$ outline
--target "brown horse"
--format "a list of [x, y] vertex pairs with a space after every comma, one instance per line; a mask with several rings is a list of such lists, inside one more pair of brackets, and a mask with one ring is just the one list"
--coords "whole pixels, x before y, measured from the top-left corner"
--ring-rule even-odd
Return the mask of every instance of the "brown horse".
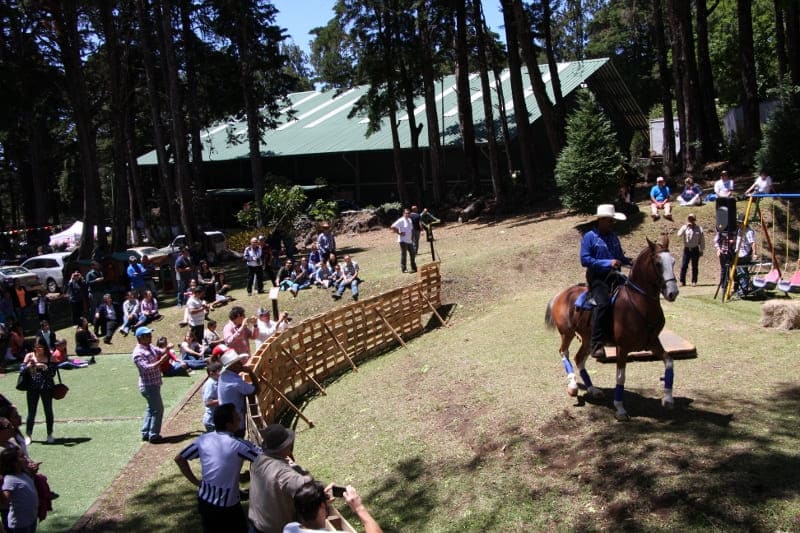
[[[663, 358], [665, 366], [663, 406], [671, 410], [674, 404], [672, 396], [673, 372], [673, 360], [664, 350], [658, 337], [665, 323], [659, 296], [659, 292], [669, 301], [674, 301], [679, 293], [674, 273], [674, 259], [668, 251], [668, 238], [664, 235], [656, 245], [647, 239], [647, 245], [633, 262], [630, 274], [617, 291], [613, 307], [613, 331], [610, 338], [616, 346], [616, 385], [614, 397], [615, 417], [620, 421], [628, 418], [623, 402], [626, 363], [628, 354], [634, 351], [650, 350], [654, 356]], [[575, 356], [575, 364], [589, 394], [595, 397], [602, 397], [602, 391], [593, 385], [584, 365], [590, 349], [592, 311], [577, 308], [575, 302], [581, 294], [587, 290], [586, 285], [573, 285], [555, 296], [548, 304], [545, 317], [545, 325], [550, 328], [557, 328], [561, 336], [560, 356], [568, 377], [567, 393], [576, 397], [578, 390], [575, 373], [569, 359], [569, 347], [575, 335], [580, 337], [582, 343]]]

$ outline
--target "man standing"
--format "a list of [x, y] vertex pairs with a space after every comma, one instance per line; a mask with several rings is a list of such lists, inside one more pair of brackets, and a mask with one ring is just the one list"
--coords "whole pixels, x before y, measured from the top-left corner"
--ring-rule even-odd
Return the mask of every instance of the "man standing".
[[243, 258], [246, 263], [248, 272], [247, 277], [247, 283], [246, 287], [248, 296], [252, 296], [253, 290], [256, 289], [259, 294], [263, 294], [263, 277], [262, 254], [261, 246], [258, 238], [254, 237], [250, 240], [250, 245], [245, 248], [243, 254]]
[[654, 222], [660, 219], [659, 210], [663, 209], [665, 218], [669, 220], [673, 219], [671, 214], [670, 191], [669, 187], [666, 185], [663, 177], [659, 176], [656, 181], [656, 185], [652, 187], [650, 192], [651, 204], [651, 216]]
[[252, 531], [259, 533], [280, 533], [285, 525], [295, 519], [294, 495], [305, 484], [314, 480], [307, 472], [293, 461], [294, 432], [278, 424], [270, 424], [261, 433], [263, 454], [256, 459], [251, 466], [250, 503], [248, 514]]
[[327, 222], [322, 222], [320, 225], [320, 232], [317, 238], [317, 249], [320, 256], [323, 260], [329, 257], [330, 253], [335, 252], [336, 248], [335, 238], [332, 233], [330, 224]]
[[182, 247], [179, 257], [175, 260], [175, 268], [177, 284], [177, 298], [178, 308], [182, 307], [184, 303], [184, 295], [188, 288], [191, 280], [194, 267], [187, 247]]
[[143, 326], [136, 329], [135, 333], [137, 344], [132, 353], [132, 359], [139, 373], [138, 383], [140, 392], [147, 402], [143, 423], [141, 430], [142, 440], [156, 443], [164, 441], [160, 434], [163, 415], [163, 404], [160, 390], [162, 383], [160, 368], [161, 364], [169, 358], [168, 353], [152, 345], [152, 329]]
[[698, 277], [698, 269], [699, 259], [702, 255], [704, 251], [705, 243], [703, 228], [696, 224], [696, 219], [694, 214], [690, 213], [687, 217], [687, 223], [682, 226], [677, 232], [677, 236], [683, 238], [684, 248], [680, 274], [680, 282], [682, 286], [685, 286], [688, 267], [690, 262], [692, 267], [692, 286], [696, 286]]
[[358, 288], [359, 280], [359, 266], [357, 262], [353, 261], [349, 255], [344, 255], [344, 263], [341, 268], [342, 272], [342, 279], [337, 285], [337, 291], [331, 296], [336, 300], [340, 299], [348, 286], [351, 288], [352, 298], [357, 301], [359, 294]]
[[613, 220], [626, 220], [626, 216], [621, 213], [616, 213], [613, 204], [602, 204], [597, 207], [597, 218], [596, 227], [585, 233], [582, 239], [580, 251], [580, 257], [582, 266], [586, 267], [586, 276], [591, 295], [596, 304], [593, 310], [591, 348], [591, 356], [601, 360], [605, 358], [604, 342], [606, 333], [610, 327], [610, 286], [617, 272], [623, 264], [628, 265], [632, 264], [631, 260], [625, 256], [618, 238], [613, 231]]
[[132, 254], [129, 258], [129, 264], [126, 270], [126, 273], [129, 279], [131, 289], [137, 299], [141, 298], [143, 296], [144, 284], [145, 269], [139, 262], [138, 258]]
[[197, 286], [192, 290], [192, 294], [186, 302], [186, 310], [188, 317], [188, 323], [191, 330], [194, 335], [195, 340], [202, 342], [205, 332], [204, 323], [206, 314], [210, 309], [207, 303], [202, 299], [205, 291], [202, 286]]
[[406, 256], [410, 255], [411, 274], [417, 271], [415, 259], [416, 253], [413, 244], [413, 223], [410, 217], [410, 213], [409, 209], [404, 209], [402, 217], [398, 218], [391, 226], [391, 230], [397, 234], [401, 252], [401, 268], [403, 273], [407, 272], [407, 261]]
[[84, 296], [86, 292], [86, 284], [80, 272], [76, 270], [72, 274], [70, 280], [67, 285], [67, 290], [68, 298], [72, 313], [72, 317], [73, 325], [78, 325], [80, 322], [80, 317], [84, 316]]
[[[216, 431], [203, 434], [193, 443], [182, 450], [174, 459], [182, 474], [193, 484], [198, 487], [198, 509], [203, 531], [208, 532], [228, 531], [233, 532], [246, 532], [248, 528], [247, 521], [240, 500], [239, 479], [243, 460], [254, 461], [262, 451], [254, 444], [234, 437], [233, 433], [239, 425], [239, 416], [232, 404], [222, 404], [215, 409], [213, 417]], [[200, 458], [202, 481], [197, 479], [189, 464], [189, 460]]]
[[[258, 392], [258, 380], [250, 367], [245, 368], [243, 362], [249, 358], [247, 354], [239, 354], [230, 349], [219, 359], [223, 367], [218, 380], [218, 401], [220, 405], [230, 403], [234, 405], [239, 417], [238, 427], [234, 428], [233, 434], [238, 437], [243, 437], [245, 433], [246, 397]], [[239, 372], [246, 372], [249, 376], [252, 383], [247, 383], [241, 376]]]
[[259, 332], [256, 317], [245, 318], [245, 310], [240, 306], [233, 306], [229, 312], [229, 321], [223, 329], [223, 339], [224, 343], [229, 348], [240, 354], [250, 355], [250, 340], [258, 338]]
[[421, 231], [421, 220], [418, 208], [416, 205], [412, 205], [409, 216], [412, 222], [412, 242], [415, 255], [419, 253], [418, 247]]
[[101, 304], [103, 295], [103, 286], [104, 278], [100, 268], [100, 264], [96, 261], [92, 261], [90, 270], [87, 273], [85, 278], [88, 288], [90, 303], [89, 315], [92, 316], [95, 314], [97, 307]]

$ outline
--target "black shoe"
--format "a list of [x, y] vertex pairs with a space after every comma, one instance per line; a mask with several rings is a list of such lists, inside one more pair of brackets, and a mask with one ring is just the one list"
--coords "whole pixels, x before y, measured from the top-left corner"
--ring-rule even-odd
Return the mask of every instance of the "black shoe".
[[96, 361], [94, 356], [92, 356], [88, 362], [88, 364], [93, 365], [91, 364], [96, 364]]
[[50, 499], [53, 500], [58, 499], [60, 496], [60, 494], [51, 491], [50, 494]]
[[149, 440], [150, 443], [155, 444], [164, 442], [164, 438], [159, 434], [157, 434], [150, 437]]
[[341, 299], [341, 295], [337, 294], [333, 294], [331, 295], [334, 300], [338, 300]]
[[145, 435], [144, 435], [143, 434], [141, 439], [144, 443], [145, 442], [149, 441], [149, 436]]
[[106, 337], [106, 338], [103, 339], [104, 344], [110, 345], [111, 343], [111, 338]]
[[352, 298], [354, 301], [358, 301], [358, 295], [353, 295]]
[[606, 353], [604, 347], [601, 345], [596, 345], [591, 352], [591, 357], [596, 359], [602, 361], [606, 359]]

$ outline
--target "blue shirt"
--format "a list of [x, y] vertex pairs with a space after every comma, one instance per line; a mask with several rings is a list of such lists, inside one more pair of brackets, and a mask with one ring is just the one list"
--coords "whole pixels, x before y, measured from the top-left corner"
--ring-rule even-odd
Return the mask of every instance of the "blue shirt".
[[625, 256], [618, 238], [612, 231], [602, 236], [595, 228], [585, 233], [582, 239], [580, 253], [580, 257], [582, 266], [586, 267], [591, 275], [601, 274], [606, 274], [610, 272], [612, 268], [612, 260], [616, 259], [620, 261], [624, 264], [630, 265], [633, 261]]
[[661, 202], [669, 200], [670, 194], [670, 190], [668, 186], [664, 186], [654, 185], [650, 191], [650, 195], [651, 199], [655, 199], [656, 201]]
[[215, 408], [207, 405], [207, 402], [211, 400], [216, 400], [218, 397], [218, 383], [216, 379], [209, 377], [203, 387], [202, 398], [204, 410], [203, 423], [206, 427], [214, 427], [213, 416]]
[[245, 382], [239, 374], [229, 370], [223, 370], [218, 379], [218, 400], [220, 405], [227, 403], [233, 403], [240, 416], [240, 429], [244, 428], [246, 408], [246, 396], [254, 393], [256, 389], [253, 384]]
[[132, 289], [136, 290], [140, 289], [144, 287], [144, 277], [145, 269], [141, 265], [137, 263], [133, 263], [127, 267], [126, 272], [128, 276], [130, 281], [130, 285]]

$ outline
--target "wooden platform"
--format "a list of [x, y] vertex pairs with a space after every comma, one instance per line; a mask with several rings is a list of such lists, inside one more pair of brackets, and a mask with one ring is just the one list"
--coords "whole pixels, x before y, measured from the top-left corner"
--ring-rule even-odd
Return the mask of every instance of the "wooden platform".
[[[695, 346], [675, 333], [665, 328], [658, 336], [667, 353], [671, 355], [673, 359], [692, 359], [698, 357]], [[661, 360], [654, 357], [650, 351], [643, 351], [629, 353], [628, 360], [634, 360], [644, 361], [653, 360]], [[616, 356], [616, 348], [612, 346], [606, 346], [607, 362], [613, 362]]]

